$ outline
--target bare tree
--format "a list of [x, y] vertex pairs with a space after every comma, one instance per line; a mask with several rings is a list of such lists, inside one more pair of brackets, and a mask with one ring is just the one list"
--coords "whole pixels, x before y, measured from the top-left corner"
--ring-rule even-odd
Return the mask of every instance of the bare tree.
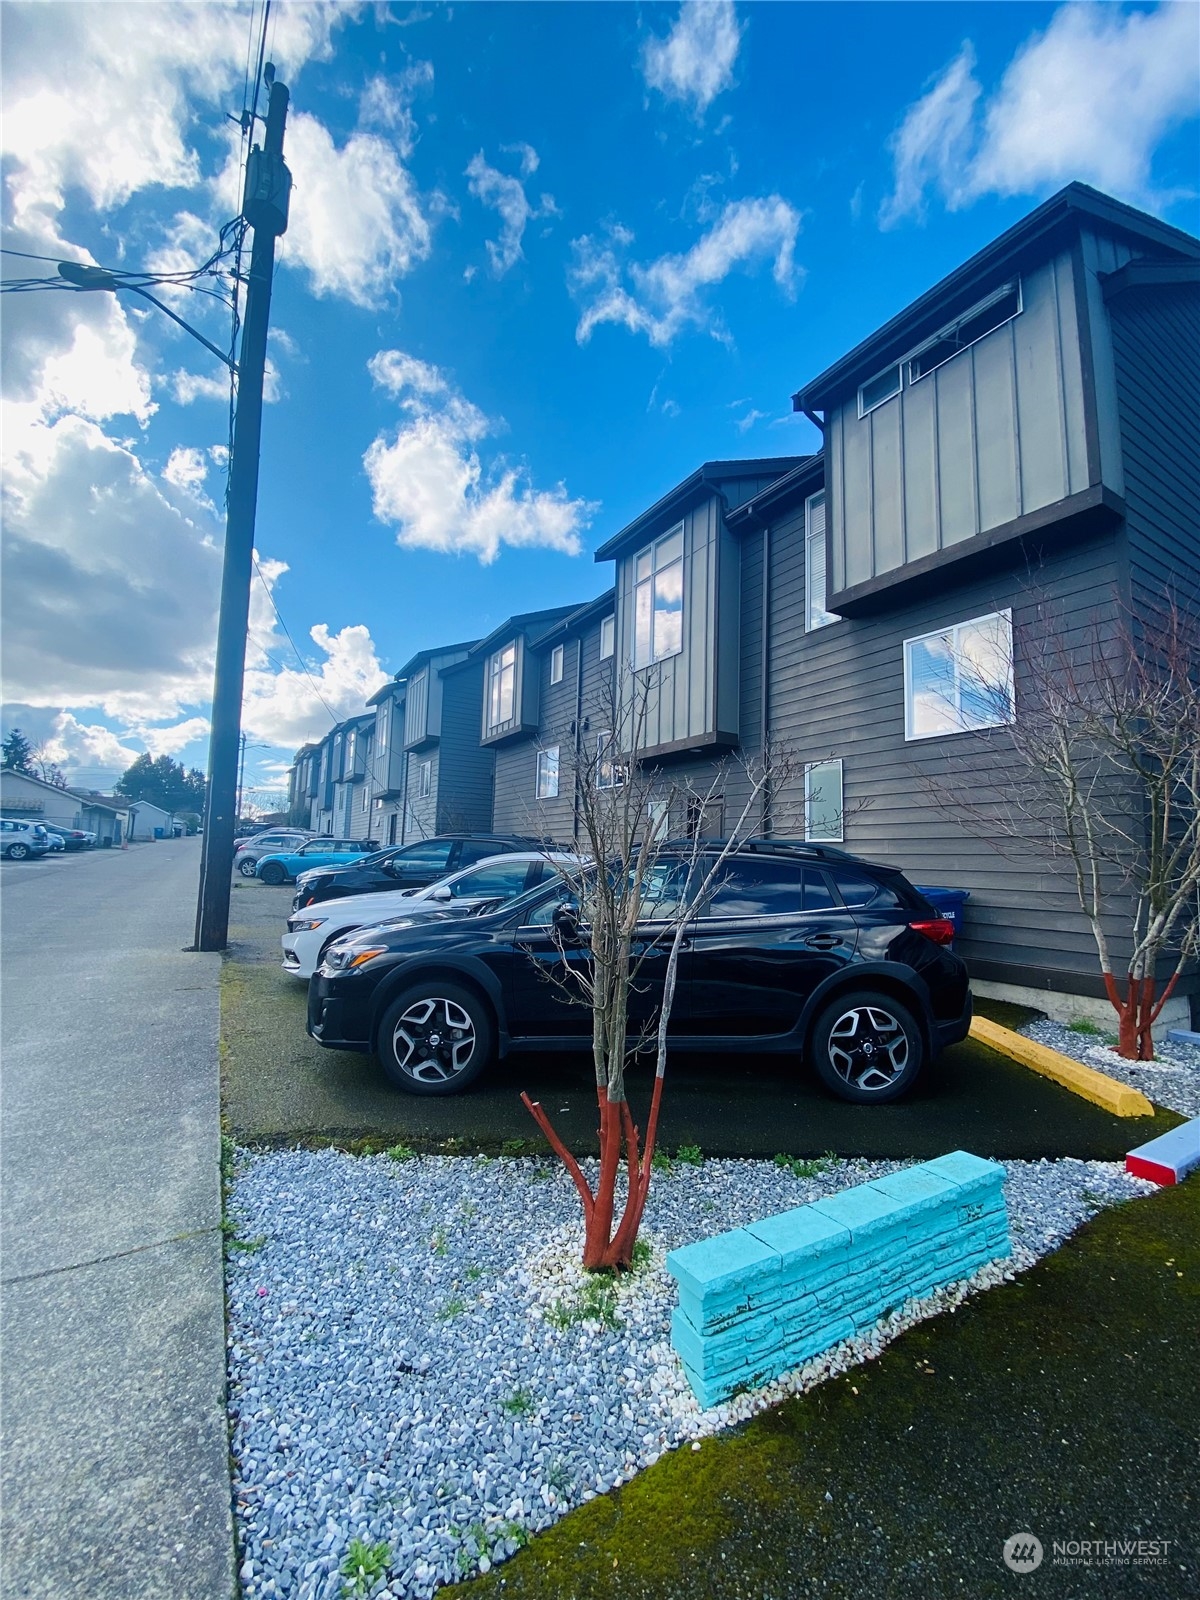
[[1005, 854], [1037, 850], [1064, 869], [1094, 939], [1104, 988], [1118, 1016], [1118, 1052], [1132, 1060], [1153, 1058], [1152, 1029], [1182, 974], [1200, 947], [1200, 645], [1195, 614], [1170, 596], [1151, 614], [1135, 618], [1117, 597], [1109, 615], [1074, 637], [1046, 599], [1035, 599], [1013, 646], [1019, 672], [1014, 708], [1011, 683], [958, 663], [958, 679], [974, 676], [971, 704], [998, 712], [991, 720], [1007, 725], [986, 737], [998, 754], [990, 792], [981, 799], [939, 788], [937, 799]]
[[[582, 1203], [585, 1222], [584, 1267], [628, 1268], [649, 1192], [666, 1067], [668, 1028], [674, 999], [680, 951], [689, 923], [716, 881], [731, 852], [757, 829], [767, 788], [778, 785], [790, 769], [783, 752], [770, 750], [757, 760], [719, 763], [705, 785], [669, 776], [643, 758], [652, 690], [649, 678], [629, 676], [613, 690], [606, 724], [588, 749], [581, 746], [574, 762], [581, 849], [592, 858], [582, 886], [569, 868], [562, 868], [565, 889], [579, 895], [556, 912], [555, 935], [563, 960], [560, 974], [551, 979], [591, 1010], [593, 1063], [599, 1112], [599, 1174], [595, 1191], [555, 1130], [543, 1107], [524, 1093], [521, 1098], [574, 1181]], [[643, 1144], [627, 1098], [626, 1071], [632, 1057], [653, 1044], [655, 1075]], [[646, 964], [651, 948], [666, 953], [661, 999], [637, 1032], [630, 1027], [630, 999], [649, 990]], [[738, 813], [719, 841], [704, 838], [703, 822], [736, 775], [740, 797]], [[681, 816], [692, 823], [690, 840], [664, 851], [671, 820]], [[623, 1158], [627, 1176], [624, 1203], [617, 1220], [617, 1181]], [[571, 961], [568, 952], [586, 938], [586, 959]], [[646, 923], [653, 924], [653, 946], [646, 939]]]

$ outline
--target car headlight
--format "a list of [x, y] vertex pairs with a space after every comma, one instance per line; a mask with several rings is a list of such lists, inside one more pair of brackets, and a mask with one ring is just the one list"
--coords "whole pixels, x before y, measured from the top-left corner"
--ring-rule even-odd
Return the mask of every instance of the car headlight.
[[379, 955], [387, 953], [387, 946], [379, 946], [357, 949], [352, 945], [341, 946], [333, 945], [326, 953], [324, 966], [331, 971], [347, 971], [362, 965]]
[[307, 919], [301, 918], [289, 918], [287, 925], [289, 932], [311, 931], [323, 926], [328, 919], [324, 918]]

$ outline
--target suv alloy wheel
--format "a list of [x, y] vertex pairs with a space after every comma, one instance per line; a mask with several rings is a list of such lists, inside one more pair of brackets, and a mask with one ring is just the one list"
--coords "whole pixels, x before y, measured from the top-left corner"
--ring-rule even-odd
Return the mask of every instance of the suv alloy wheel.
[[849, 992], [835, 999], [818, 1017], [811, 1038], [812, 1060], [823, 1083], [842, 1099], [857, 1103], [884, 1103], [897, 1098], [909, 1088], [921, 1070], [925, 1052], [919, 1028], [909, 1010], [886, 994], [862, 990]]
[[384, 1014], [378, 1031], [378, 1057], [388, 1079], [399, 1088], [417, 1095], [440, 1096], [458, 1092], [478, 1077], [493, 1056], [493, 1028], [488, 1009], [473, 991], [450, 982], [435, 980], [417, 984], [402, 993]]

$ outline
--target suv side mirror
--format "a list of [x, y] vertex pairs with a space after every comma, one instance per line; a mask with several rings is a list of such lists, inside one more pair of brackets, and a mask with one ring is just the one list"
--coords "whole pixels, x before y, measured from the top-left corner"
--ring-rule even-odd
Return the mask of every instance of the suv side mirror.
[[559, 942], [565, 945], [580, 943], [579, 916], [579, 906], [577, 901], [569, 897], [556, 906], [552, 918], [553, 930]]
[[431, 890], [429, 898], [436, 901], [446, 902], [452, 899], [452, 889], [447, 885], [439, 885]]

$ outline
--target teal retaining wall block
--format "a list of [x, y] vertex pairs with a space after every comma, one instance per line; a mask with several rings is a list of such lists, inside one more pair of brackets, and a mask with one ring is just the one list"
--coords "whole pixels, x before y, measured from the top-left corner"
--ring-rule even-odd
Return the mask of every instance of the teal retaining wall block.
[[665, 1264], [679, 1285], [679, 1304], [672, 1316], [672, 1343], [696, 1397], [706, 1409], [742, 1390], [761, 1386], [846, 1339], [875, 1325], [888, 1311], [1012, 1254], [1002, 1188], [1003, 1167], [960, 1151], [671, 1252]]

